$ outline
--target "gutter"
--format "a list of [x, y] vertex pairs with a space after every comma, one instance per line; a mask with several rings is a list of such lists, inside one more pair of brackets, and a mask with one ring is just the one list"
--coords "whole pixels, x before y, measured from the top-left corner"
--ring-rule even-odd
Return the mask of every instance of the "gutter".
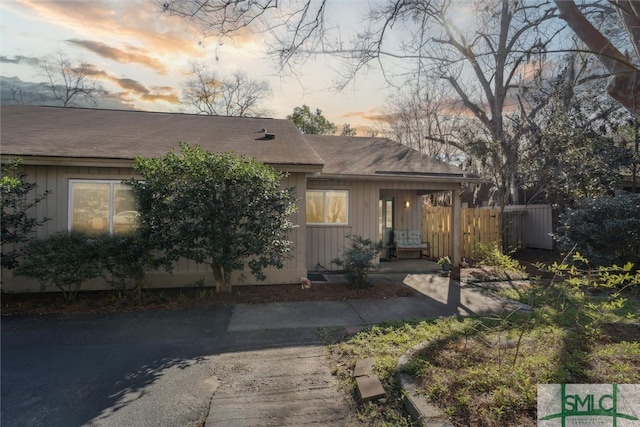
[[307, 177], [310, 180], [332, 180], [330, 179], [345, 180], [349, 179], [356, 180], [363, 180], [376, 181], [395, 182], [399, 181], [422, 182], [455, 183], [482, 183], [487, 181], [479, 177], [466, 175], [433, 175], [404, 173], [395, 175], [387, 174], [364, 175], [360, 174], [347, 175], [341, 174], [326, 174], [323, 173]]
[[[10, 155], [0, 154], [0, 159], [1, 163], [6, 163], [7, 161], [19, 158], [22, 165], [51, 166], [99, 167], [132, 168], [135, 160], [131, 158], [96, 158], [61, 156], [60, 157], [46, 156], [16, 155]], [[272, 163], [262, 162], [280, 171], [298, 173], [317, 173], [321, 172], [323, 164], [302, 164]]]

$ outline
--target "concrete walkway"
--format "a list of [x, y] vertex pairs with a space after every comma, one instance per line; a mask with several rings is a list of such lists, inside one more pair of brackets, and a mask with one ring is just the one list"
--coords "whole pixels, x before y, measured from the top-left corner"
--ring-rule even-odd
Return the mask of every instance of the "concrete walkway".
[[[253, 304], [241, 304], [234, 307], [228, 330], [232, 332], [272, 329], [331, 327], [365, 325], [384, 322], [457, 315], [496, 313], [518, 309], [529, 310], [526, 306], [496, 296], [476, 286], [461, 284], [457, 281], [437, 274], [414, 274], [395, 273], [371, 275], [373, 281], [383, 283], [402, 283], [418, 292], [416, 296], [377, 300], [358, 300]], [[328, 276], [329, 280], [339, 281], [344, 280], [341, 276]]]
[[[213, 362], [219, 386], [213, 395], [206, 426], [295, 426], [302, 425], [335, 426], [361, 426], [354, 418], [355, 411], [350, 408], [352, 404], [340, 389], [336, 378], [332, 374], [322, 346], [305, 346], [225, 354], [213, 357]], [[496, 313], [518, 309], [527, 310], [526, 306], [499, 298], [475, 286], [463, 285], [437, 273], [421, 274], [386, 273], [373, 275], [371, 280], [381, 283], [401, 283], [414, 289], [416, 296], [378, 300], [359, 300], [311, 302], [276, 303], [235, 306], [228, 325], [228, 333], [235, 333], [303, 328], [337, 327], [354, 328], [380, 322], [442, 316]], [[328, 276], [328, 280], [343, 281], [341, 276]]]
[[219, 382], [219, 387], [213, 395], [205, 427], [229, 426], [234, 427], [283, 426], [338, 426], [345, 427], [352, 424], [354, 414], [346, 395], [340, 390], [337, 379], [333, 376], [325, 356], [324, 346], [299, 346], [288, 348], [229, 353], [213, 357], [211, 361]]

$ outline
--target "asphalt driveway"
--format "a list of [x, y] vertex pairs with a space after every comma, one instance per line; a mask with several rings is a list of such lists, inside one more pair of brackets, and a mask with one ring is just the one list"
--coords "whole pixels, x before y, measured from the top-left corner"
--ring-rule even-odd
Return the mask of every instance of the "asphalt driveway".
[[2, 318], [1, 401], [1, 422], [3, 426], [187, 426], [203, 422], [208, 414], [211, 397], [218, 386], [218, 373], [214, 372], [212, 356], [240, 351], [321, 344], [312, 329], [227, 332], [232, 306], [208, 309], [74, 316], [15, 316]]
[[316, 331], [318, 327], [347, 327], [396, 320], [521, 309], [526, 308], [438, 275], [377, 276], [376, 280], [400, 280], [417, 291], [415, 296], [382, 300], [361, 300], [243, 305], [200, 309], [74, 316], [3, 316], [1, 326], [1, 379], [0, 421], [3, 426], [178, 426], [297, 425], [308, 424], [350, 426], [349, 404], [332, 376]]

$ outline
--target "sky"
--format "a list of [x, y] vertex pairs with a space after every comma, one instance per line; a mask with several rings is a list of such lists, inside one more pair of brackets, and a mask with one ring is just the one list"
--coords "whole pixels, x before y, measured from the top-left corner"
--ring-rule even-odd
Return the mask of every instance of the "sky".
[[[253, 79], [269, 81], [273, 93], [266, 103], [275, 118], [285, 118], [295, 107], [305, 104], [314, 109], [319, 108], [327, 118], [339, 127], [346, 122], [359, 129], [374, 127], [390, 91], [380, 74], [374, 71], [368, 72], [339, 93], [332, 89], [340, 65], [331, 57], [320, 57], [306, 63], [294, 76], [280, 74], [276, 65], [266, 55], [266, 46], [262, 35], [245, 33], [220, 45], [211, 39], [204, 39], [194, 24], [188, 20], [160, 13], [155, 0], [0, 0], [0, 74], [3, 86], [32, 84], [44, 81], [33, 66], [35, 60], [62, 52], [71, 59], [90, 64], [94, 73], [110, 94], [110, 98], [99, 103], [102, 108], [127, 108], [150, 111], [179, 111], [178, 97], [189, 76], [190, 61], [198, 61], [224, 76], [240, 70]], [[341, 23], [360, 22], [368, 4], [368, 0], [332, 0], [328, 18]]]

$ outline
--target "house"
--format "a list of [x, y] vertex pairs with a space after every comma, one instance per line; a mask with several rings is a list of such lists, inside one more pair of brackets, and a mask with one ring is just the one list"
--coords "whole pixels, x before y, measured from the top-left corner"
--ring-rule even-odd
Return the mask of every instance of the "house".
[[[228, 117], [149, 112], [26, 106], [3, 106], [0, 112], [1, 123], [0, 156], [3, 161], [20, 156], [28, 180], [37, 183], [39, 191], [52, 190], [47, 199], [36, 206], [35, 216], [51, 218], [37, 232], [37, 237], [44, 237], [54, 232], [73, 229], [116, 232], [126, 228], [128, 215], [135, 209], [132, 192], [121, 180], [133, 177], [132, 164], [136, 156], [159, 157], [178, 147], [180, 140], [218, 153], [232, 151], [257, 159], [289, 174], [283, 185], [296, 188], [300, 207], [291, 220], [299, 226], [289, 233], [296, 249], [283, 268], [266, 270], [267, 280], [259, 283], [249, 274], [243, 284], [297, 283], [319, 264], [328, 268], [347, 243], [349, 234], [388, 242], [391, 229], [422, 229], [421, 195], [437, 192], [452, 192], [454, 201], [452, 218], [453, 224], [460, 224], [460, 189], [462, 183], [478, 181], [476, 177], [387, 139], [308, 135], [302, 135], [291, 121], [276, 119]], [[159, 272], [151, 278], [155, 286], [174, 286], [193, 282], [202, 278], [209, 284], [207, 267], [185, 260], [178, 262], [172, 276]], [[39, 284], [13, 278], [10, 271], [3, 273], [3, 290], [26, 291], [38, 289]], [[460, 226], [454, 228], [451, 257], [456, 263], [459, 258]], [[99, 288], [105, 285], [96, 282], [89, 285]]]

